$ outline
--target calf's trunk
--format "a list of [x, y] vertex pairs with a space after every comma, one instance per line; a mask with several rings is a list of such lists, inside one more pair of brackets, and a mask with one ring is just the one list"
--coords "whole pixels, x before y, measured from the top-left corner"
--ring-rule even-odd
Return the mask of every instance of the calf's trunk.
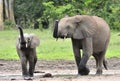
[[20, 33], [21, 43], [24, 43], [25, 41], [22, 28], [20, 27], [22, 26], [17, 25], [18, 28]]

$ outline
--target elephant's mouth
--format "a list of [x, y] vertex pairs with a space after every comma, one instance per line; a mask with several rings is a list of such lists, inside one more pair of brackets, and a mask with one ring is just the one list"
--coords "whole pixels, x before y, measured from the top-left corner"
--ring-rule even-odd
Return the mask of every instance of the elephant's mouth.
[[57, 36], [63, 39], [66, 38], [71, 38], [72, 36], [72, 34], [71, 33], [68, 33], [64, 34], [60, 34]]
[[71, 33], [67, 33], [67, 38], [71, 38], [73, 35]]

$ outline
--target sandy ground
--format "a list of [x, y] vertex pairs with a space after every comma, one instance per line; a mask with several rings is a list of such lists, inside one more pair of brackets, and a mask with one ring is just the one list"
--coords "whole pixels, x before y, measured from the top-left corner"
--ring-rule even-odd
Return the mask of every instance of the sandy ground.
[[[34, 80], [32, 81], [120, 81], [120, 59], [118, 58], [110, 58], [112, 59], [107, 59], [108, 61], [108, 70], [103, 69], [103, 75], [99, 76], [95, 75], [96, 71], [95, 63], [94, 59], [90, 59], [87, 64], [90, 69], [90, 74], [86, 76], [78, 76], [77, 73], [77, 68], [75, 62], [76, 61], [66, 60], [56, 60], [52, 61], [40, 60], [38, 61], [36, 66], [36, 70], [34, 70], [38, 73], [34, 73], [35, 77], [34, 75]], [[0, 60], [0, 81], [24, 81], [21, 74], [21, 66], [20, 61], [10, 61]], [[46, 77], [44, 78], [43, 76], [48, 73], [49, 73], [53, 76], [51, 77]]]

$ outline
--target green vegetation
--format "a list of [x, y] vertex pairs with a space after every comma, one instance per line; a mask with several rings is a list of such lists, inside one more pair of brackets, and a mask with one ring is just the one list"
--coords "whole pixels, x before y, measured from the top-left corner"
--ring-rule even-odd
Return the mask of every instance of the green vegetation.
[[[112, 31], [111, 36], [109, 47], [109, 49], [107, 51], [107, 57], [120, 57], [120, 36], [118, 36], [118, 32]], [[120, 32], [119, 31], [119, 33], [120, 33]]]
[[[46, 22], [46, 20], [49, 27], [49, 22], [54, 22], [55, 19], [60, 19], [66, 15], [72, 16], [75, 15], [80, 14], [84, 15], [85, 14], [90, 15], [94, 15], [99, 16], [105, 19], [109, 24], [112, 30], [113, 29], [120, 30], [120, 0], [14, 0], [14, 14], [16, 22], [22, 25], [23, 27], [28, 28], [34, 28], [34, 23], [38, 21], [39, 22], [39, 26], [42, 22], [42, 21]], [[13, 27], [15, 26], [11, 26], [11, 28]], [[41, 25], [40, 27], [42, 27]]]
[[[52, 31], [48, 30], [43, 30], [42, 32], [39, 30], [33, 30], [27, 29], [23, 31], [29, 33], [34, 33], [38, 35], [40, 39], [40, 45], [37, 49], [37, 53], [38, 53], [37, 55], [39, 59], [44, 60], [49, 60], [62, 59], [66, 59], [73, 60], [74, 58], [72, 50], [71, 40], [69, 39], [64, 39], [66, 40], [59, 39], [56, 41], [52, 36]], [[18, 35], [19, 34], [17, 30], [8, 30], [4, 31], [1, 31], [0, 34], [0, 59], [11, 60], [18, 60], [19, 58], [16, 52], [15, 43], [16, 43], [16, 39]], [[111, 36], [111, 40], [109, 45], [109, 49], [107, 51], [107, 58], [114, 57], [120, 57], [120, 36], [118, 36], [118, 32], [114, 31], [112, 31]]]

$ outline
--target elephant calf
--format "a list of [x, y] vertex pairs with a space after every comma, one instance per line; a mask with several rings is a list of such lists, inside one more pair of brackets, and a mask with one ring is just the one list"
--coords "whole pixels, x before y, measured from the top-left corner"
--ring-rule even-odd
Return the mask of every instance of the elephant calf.
[[[16, 46], [17, 52], [20, 58], [21, 62], [22, 70], [22, 74], [25, 80], [32, 79], [33, 79], [33, 75], [35, 67], [36, 61], [37, 63], [36, 49], [36, 48], [39, 44], [39, 39], [36, 35], [32, 34], [23, 34], [23, 31], [21, 27], [19, 25], [18, 28], [20, 32], [20, 36], [18, 37]], [[29, 70], [27, 70], [27, 62], [29, 62]]]
[[[96, 61], [96, 67], [97, 69], [96, 74], [100, 75], [101, 73], [102, 75], [102, 63], [107, 70], [107, 68], [105, 58], [105, 54], [107, 49], [110, 38], [110, 29], [107, 23], [101, 18], [96, 16], [82, 15], [77, 15], [75, 16], [69, 17], [65, 17], [60, 20], [59, 22], [57, 21], [56, 21], [54, 30], [53, 35], [54, 38], [71, 38], [72, 42], [73, 50], [76, 62], [78, 69], [78, 74], [83, 75], [87, 75], [89, 74], [89, 70], [86, 66], [86, 64], [90, 56], [93, 55]], [[80, 50], [84, 51], [82, 56]]]

